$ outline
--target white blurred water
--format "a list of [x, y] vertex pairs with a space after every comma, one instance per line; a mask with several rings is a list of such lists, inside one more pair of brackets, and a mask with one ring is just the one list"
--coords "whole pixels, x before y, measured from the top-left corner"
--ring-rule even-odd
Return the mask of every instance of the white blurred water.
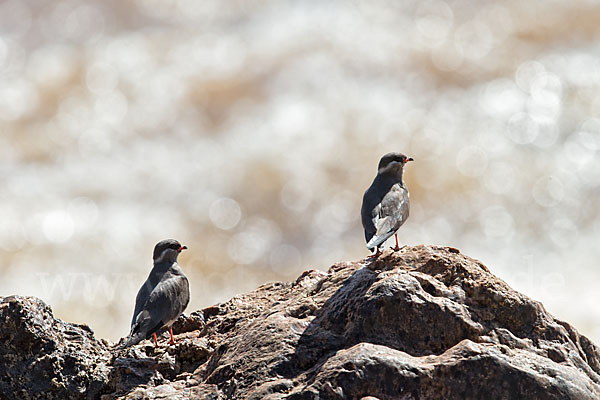
[[597, 290], [600, 231], [600, 8], [592, 1], [488, 1], [475, 4], [467, 1], [242, 1], [229, 2], [180, 0], [108, 2], [0, 0], [0, 219], [0, 294], [36, 295], [52, 305], [58, 317], [88, 324], [102, 337], [116, 339], [126, 334], [137, 290], [150, 270], [153, 245], [172, 236], [190, 247], [179, 259], [192, 284], [190, 311], [217, 303], [269, 280], [293, 279], [306, 268], [327, 269], [332, 263], [367, 256], [359, 215], [362, 193], [372, 180], [381, 154], [399, 150], [416, 158], [405, 173], [412, 200], [411, 218], [399, 233], [402, 243], [451, 245], [482, 261], [513, 287], [543, 302], [548, 310], [600, 343], [600, 295]]

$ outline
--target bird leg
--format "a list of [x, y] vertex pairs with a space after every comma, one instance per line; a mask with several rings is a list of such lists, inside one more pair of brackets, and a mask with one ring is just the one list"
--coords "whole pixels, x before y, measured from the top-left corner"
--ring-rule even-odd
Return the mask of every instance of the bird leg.
[[155, 344], [155, 347], [158, 347], [157, 338], [156, 333], [153, 333], [154, 340]]
[[400, 249], [397, 236], [397, 232], [395, 235], [395, 241], [396, 243], [395, 247], [390, 248], [395, 251], [399, 251], [401, 248]]
[[376, 252], [372, 254], [367, 258], [370, 259], [374, 259], [378, 258], [381, 253], [380, 248], [378, 247], [376, 247]]
[[375, 259], [379, 257], [382, 253], [379, 246], [376, 247], [376, 252], [372, 254], [367, 258], [369, 259]]
[[169, 344], [174, 345], [175, 343], [173, 337], [172, 329], [173, 328], [169, 327], [170, 336], [170, 340]]

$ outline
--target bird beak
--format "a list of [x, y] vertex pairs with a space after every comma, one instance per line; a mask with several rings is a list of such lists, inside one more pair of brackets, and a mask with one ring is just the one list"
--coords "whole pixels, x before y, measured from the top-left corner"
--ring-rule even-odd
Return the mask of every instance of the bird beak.
[[187, 246], [183, 245], [182, 245], [179, 250], [180, 253], [183, 249], [184, 250], [188, 249]]
[[414, 161], [415, 160], [411, 157], [410, 157], [406, 159], [405, 163], [410, 161]]

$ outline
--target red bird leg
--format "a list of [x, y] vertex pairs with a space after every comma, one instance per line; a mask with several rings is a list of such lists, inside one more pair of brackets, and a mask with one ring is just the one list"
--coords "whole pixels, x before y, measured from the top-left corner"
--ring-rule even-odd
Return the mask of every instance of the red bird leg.
[[397, 251], [401, 250], [400, 249], [398, 241], [397, 234], [395, 234], [395, 240], [396, 244], [395, 247], [392, 248], [392, 250]]
[[168, 342], [172, 345], [175, 344], [173, 337], [172, 329], [170, 326], [169, 330], [170, 334], [170, 342]]
[[382, 253], [379, 246], [376, 247], [376, 252], [372, 254], [367, 258], [371, 259], [375, 259], [379, 257]]
[[156, 333], [153, 333], [155, 345], [155, 347], [158, 347], [157, 338]]

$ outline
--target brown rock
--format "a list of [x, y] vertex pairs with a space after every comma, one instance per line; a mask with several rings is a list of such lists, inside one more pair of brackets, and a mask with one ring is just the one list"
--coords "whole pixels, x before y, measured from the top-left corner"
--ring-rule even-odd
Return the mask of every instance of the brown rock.
[[8, 398], [19, 398], [23, 399], [36, 398], [52, 399], [98, 397], [101, 393], [111, 369], [107, 366], [111, 353], [104, 343], [95, 339], [89, 326], [66, 323], [53, 317], [51, 309], [40, 300], [32, 297], [10, 296], [0, 298], [0, 393]]
[[175, 327], [177, 345], [155, 349], [148, 340], [126, 350], [114, 351], [95, 339], [89, 328], [56, 320], [47, 305], [34, 298], [4, 297], [0, 305], [0, 392], [10, 397], [35, 398], [118, 398], [130, 399], [187, 398], [227, 399], [480, 399], [484, 398], [593, 399], [600, 397], [600, 353], [595, 345], [566, 323], [553, 318], [542, 305], [511, 289], [479, 262], [462, 255], [457, 249], [428, 246], [405, 247], [400, 253], [385, 252], [378, 260], [335, 264], [328, 272], [306, 271], [293, 283], [270, 283], [179, 320]]

